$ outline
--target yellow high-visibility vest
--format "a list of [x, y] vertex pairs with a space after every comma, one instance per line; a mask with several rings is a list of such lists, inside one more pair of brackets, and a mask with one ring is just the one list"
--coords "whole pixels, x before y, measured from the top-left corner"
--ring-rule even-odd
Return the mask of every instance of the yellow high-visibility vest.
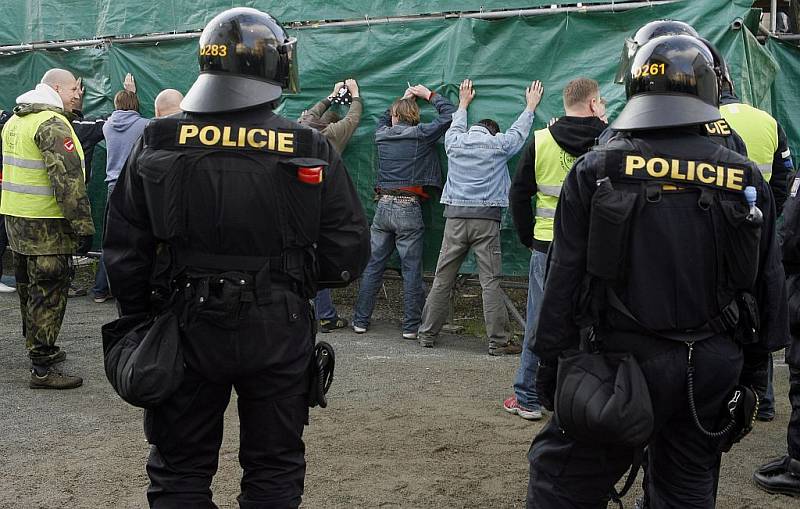
[[70, 129], [72, 140], [63, 140], [64, 144], [72, 143], [80, 158], [83, 171], [85, 176], [84, 155], [80, 143], [69, 121], [62, 114], [49, 110], [21, 116], [14, 115], [5, 125], [2, 132], [3, 156], [3, 172], [2, 195], [0, 195], [0, 214], [19, 217], [36, 218], [64, 218], [63, 213], [55, 198], [41, 152], [35, 142], [34, 137], [40, 125], [56, 116], [64, 121]]
[[537, 188], [536, 198], [535, 221], [533, 235], [536, 240], [549, 242], [553, 240], [553, 228], [555, 212], [563, 183], [569, 171], [577, 158], [562, 149], [555, 140], [548, 128], [535, 131], [534, 135], [535, 151], [535, 176]]
[[749, 159], [756, 163], [766, 181], [769, 181], [772, 175], [772, 167], [774, 155], [778, 147], [777, 122], [770, 114], [747, 104], [739, 103], [734, 103], [721, 106], [720, 110], [723, 117], [728, 123], [742, 138], [746, 146]]

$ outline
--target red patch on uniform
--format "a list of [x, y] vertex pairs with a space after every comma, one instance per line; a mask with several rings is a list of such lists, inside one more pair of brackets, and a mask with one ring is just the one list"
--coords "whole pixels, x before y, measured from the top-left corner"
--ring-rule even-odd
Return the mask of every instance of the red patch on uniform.
[[69, 152], [73, 152], [75, 148], [75, 145], [72, 139], [73, 138], [66, 138], [63, 143], [65, 150]]

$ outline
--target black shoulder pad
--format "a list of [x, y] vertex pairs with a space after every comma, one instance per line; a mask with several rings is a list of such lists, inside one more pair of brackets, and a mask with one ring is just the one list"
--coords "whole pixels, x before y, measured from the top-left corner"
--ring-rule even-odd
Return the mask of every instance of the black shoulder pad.
[[143, 135], [144, 147], [158, 149], [171, 148], [172, 141], [175, 129], [178, 123], [178, 119], [166, 117], [167, 118], [154, 119], [145, 129]]

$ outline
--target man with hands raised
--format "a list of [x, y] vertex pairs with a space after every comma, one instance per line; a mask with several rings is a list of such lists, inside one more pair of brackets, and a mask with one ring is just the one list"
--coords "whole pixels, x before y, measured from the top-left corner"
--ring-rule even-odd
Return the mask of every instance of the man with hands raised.
[[503, 208], [508, 206], [508, 196], [511, 183], [506, 162], [522, 149], [531, 129], [535, 110], [541, 100], [543, 89], [540, 81], [534, 81], [525, 90], [526, 105], [519, 117], [505, 133], [501, 132], [497, 122], [491, 119], [483, 119], [468, 128], [466, 111], [476, 95], [471, 79], [464, 79], [459, 88], [459, 107], [453, 116], [452, 125], [445, 135], [445, 148], [448, 159], [448, 173], [441, 200], [445, 207], [444, 215], [446, 219], [442, 243], [434, 281], [424, 307], [418, 342], [425, 347], [432, 347], [447, 317], [449, 297], [460, 266], [471, 248], [475, 251], [481, 285], [484, 315], [489, 344], [487, 352], [491, 355], [520, 354], [521, 346], [510, 342], [509, 317], [501, 295], [502, 264], [500, 230]]

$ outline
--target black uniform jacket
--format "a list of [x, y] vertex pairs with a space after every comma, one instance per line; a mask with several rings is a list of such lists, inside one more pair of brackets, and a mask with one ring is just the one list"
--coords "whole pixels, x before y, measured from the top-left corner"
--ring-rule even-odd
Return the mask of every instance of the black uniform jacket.
[[[319, 228], [316, 243], [316, 255], [321, 265], [326, 264], [347, 273], [351, 279], [357, 278], [366, 266], [370, 252], [368, 223], [352, 182], [338, 153], [321, 134], [274, 114], [269, 107], [264, 106], [235, 113], [201, 115], [181, 114], [163, 119], [174, 123], [176, 119], [198, 125], [211, 124], [258, 127], [263, 140], [269, 130], [304, 130], [314, 158], [328, 162], [321, 185], [320, 210], [286, 211], [283, 217], [309, 226], [309, 230]], [[269, 208], [262, 202], [278, 195], [274, 189], [246, 189], [237, 175], [237, 157], [249, 157], [252, 169], [252, 152], [246, 153], [233, 150], [225, 164], [231, 171], [219, 171], [193, 185], [210, 198], [205, 202], [192, 201], [185, 233], [190, 249], [221, 255], [242, 256], [274, 256], [283, 253], [282, 239], [286, 233], [279, 217], [261, 217], [251, 211]], [[157, 238], [153, 232], [153, 218], [149, 217], [147, 199], [142, 178], [142, 166], [150, 149], [146, 146], [149, 130], [155, 129], [163, 120], [159, 119], [150, 124], [129, 157], [108, 203], [103, 250], [110, 284], [122, 315], [151, 310], [150, 291], [157, 245], [167, 240]], [[289, 158], [272, 154], [268, 159], [270, 165], [281, 164]], [[207, 141], [213, 137], [209, 130]], [[261, 139], [253, 137], [248, 143]], [[231, 128], [234, 135], [239, 128]], [[186, 178], [193, 178], [190, 170]]]
[[797, 192], [800, 187], [800, 178], [796, 177], [790, 186], [790, 195], [786, 201], [783, 213], [783, 222], [780, 229], [780, 238], [784, 263], [787, 279], [788, 304], [789, 322], [792, 338], [791, 347], [787, 350], [786, 359], [788, 364], [795, 369], [800, 369], [800, 196]]
[[[628, 251], [629, 266], [619, 298], [649, 330], [684, 330], [699, 326], [714, 317], [726, 303], [717, 304], [717, 250], [711, 225], [697, 205], [697, 193], [685, 192], [673, 201], [657, 205], [683, 208], [678, 211], [666, 211], [673, 220], [658, 220], [664, 208], [634, 209]], [[555, 217], [554, 240], [534, 348], [541, 359], [552, 363], [562, 351], [578, 347], [578, 326], [576, 322], [576, 304], [586, 272], [591, 200], [597, 188], [598, 172], [604, 160], [600, 152], [594, 149], [577, 160], [564, 183]], [[763, 212], [764, 219], [761, 233], [759, 263], [755, 291], [761, 317], [760, 342], [764, 349], [777, 350], [786, 344], [788, 336], [786, 296], [775, 228], [775, 209], [771, 191], [767, 183], [759, 179], [757, 204]], [[636, 132], [636, 137], [645, 140], [657, 155], [686, 160], [708, 161], [720, 149], [725, 161], [757, 172], [755, 165], [734, 152], [720, 147], [705, 135], [684, 130]]]

